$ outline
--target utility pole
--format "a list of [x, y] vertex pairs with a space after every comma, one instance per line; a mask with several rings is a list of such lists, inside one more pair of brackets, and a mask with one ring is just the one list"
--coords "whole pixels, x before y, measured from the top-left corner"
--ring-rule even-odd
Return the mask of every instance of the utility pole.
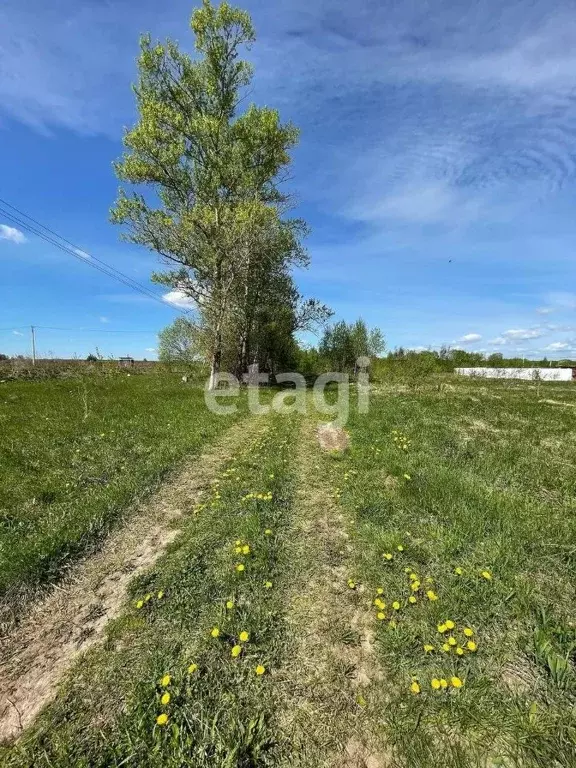
[[35, 333], [35, 329], [33, 325], [31, 325], [31, 330], [32, 352], [32, 362], [34, 366], [36, 363], [36, 352]]

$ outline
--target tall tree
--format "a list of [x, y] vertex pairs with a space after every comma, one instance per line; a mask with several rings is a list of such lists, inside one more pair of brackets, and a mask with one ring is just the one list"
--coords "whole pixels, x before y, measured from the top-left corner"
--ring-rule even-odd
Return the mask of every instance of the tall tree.
[[[191, 24], [199, 57], [194, 60], [180, 51], [175, 42], [152, 43], [150, 36], [142, 37], [138, 81], [135, 91], [140, 120], [124, 137], [126, 152], [114, 168], [121, 181], [150, 186], [155, 195], [149, 198], [121, 188], [111, 216], [114, 222], [129, 225], [125, 237], [158, 253], [169, 269], [153, 275], [153, 280], [184, 292], [195, 300], [211, 339], [211, 383], [220, 368], [224, 344], [224, 329], [235, 298], [238, 280], [250, 269], [249, 260], [255, 258], [254, 239], [263, 221], [278, 223], [285, 197], [277, 187], [290, 160], [289, 151], [297, 141], [298, 131], [291, 124], [281, 125], [277, 111], [252, 105], [240, 115], [238, 111], [241, 97], [253, 74], [250, 65], [239, 58], [240, 47], [249, 45], [256, 39], [249, 14], [223, 3], [215, 9], [208, 0], [203, 0], [203, 6], [192, 14]], [[293, 227], [290, 254], [299, 251], [298, 233]]]

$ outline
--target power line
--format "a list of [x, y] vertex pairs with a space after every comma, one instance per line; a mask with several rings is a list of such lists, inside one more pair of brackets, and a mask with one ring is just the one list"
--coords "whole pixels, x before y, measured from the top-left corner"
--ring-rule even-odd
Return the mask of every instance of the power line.
[[[35, 235], [85, 264], [137, 291], [158, 302], [184, 315], [188, 314], [188, 312], [165, 300], [148, 288], [109, 264], [87, 252], [11, 204], [0, 197], [0, 203], [16, 212], [19, 217], [0, 206], [0, 213], [10, 221], [21, 227], [26, 231]], [[32, 221], [35, 227], [22, 220], [19, 216]]]
[[[81, 333], [85, 332], [92, 333], [110, 333], [133, 334], [152, 334], [156, 335], [157, 331], [145, 330], [136, 330], [132, 329], [128, 330], [120, 329], [94, 328], [96, 329], [78, 327], [74, 328], [62, 327], [56, 327], [35, 325], [35, 329]], [[0, 332], [7, 332], [17, 330], [24, 328], [28, 329], [31, 326], [15, 326], [8, 328], [0, 328]]]

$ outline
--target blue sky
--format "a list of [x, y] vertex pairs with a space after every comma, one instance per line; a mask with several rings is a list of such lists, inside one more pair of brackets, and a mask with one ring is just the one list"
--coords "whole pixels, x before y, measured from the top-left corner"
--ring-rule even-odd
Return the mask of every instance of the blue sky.
[[[567, 2], [530, 2], [418, 0], [344, 2], [340, 0], [251, 0], [244, 5], [252, 14], [259, 38], [249, 55], [256, 68], [252, 100], [273, 106], [302, 129], [300, 145], [294, 154], [293, 185], [299, 200], [297, 213], [310, 222], [311, 269], [296, 276], [303, 292], [321, 298], [347, 321], [361, 316], [384, 331], [389, 346], [424, 347], [448, 343], [472, 349], [558, 358], [576, 354], [576, 6]], [[193, 5], [177, 0], [160, 6], [151, 0], [5, 0], [0, 8], [0, 196], [99, 258], [145, 284], [156, 263], [153, 255], [120, 241], [120, 231], [107, 222], [117, 185], [110, 163], [120, 154], [122, 130], [135, 118], [132, 92], [139, 33], [174, 37], [188, 50], [193, 45], [187, 24]], [[153, 358], [157, 331], [176, 315], [172, 310], [133, 292], [31, 235], [21, 237], [0, 213], [0, 352], [28, 352], [28, 324], [73, 330], [38, 330], [39, 353], [84, 356], [97, 346], [103, 354]]]

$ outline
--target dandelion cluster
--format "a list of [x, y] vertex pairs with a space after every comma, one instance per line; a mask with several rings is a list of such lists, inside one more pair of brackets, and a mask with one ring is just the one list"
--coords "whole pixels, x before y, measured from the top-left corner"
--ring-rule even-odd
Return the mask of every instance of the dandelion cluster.
[[263, 493], [259, 493], [251, 492], [241, 497], [241, 501], [244, 502], [251, 500], [271, 501], [273, 499], [273, 495], [271, 491], [268, 491]]
[[448, 620], [437, 625], [437, 630], [439, 634], [443, 635], [443, 641], [440, 647], [444, 653], [450, 653], [453, 651], [458, 656], [463, 656], [467, 653], [475, 653], [478, 647], [476, 641], [472, 639], [475, 633], [473, 629], [469, 627], [465, 627], [460, 630], [463, 637], [458, 636], [459, 631], [455, 624], [452, 620]]
[[165, 591], [161, 590], [154, 594], [148, 593], [142, 598], [138, 599], [135, 603], [136, 609], [141, 610], [146, 605], [155, 599], [158, 600], [162, 600], [164, 597], [164, 592]]
[[411, 442], [406, 435], [402, 432], [398, 430], [392, 430], [392, 438], [394, 443], [400, 448], [406, 452], [411, 444]]
[[[447, 678], [432, 678], [430, 681], [430, 686], [434, 692], [439, 692], [445, 691], [451, 687], [457, 689], [463, 687], [464, 682], [459, 676], [454, 676]], [[417, 678], [413, 678], [410, 687], [411, 693], [417, 695], [423, 691], [420, 683]]]

